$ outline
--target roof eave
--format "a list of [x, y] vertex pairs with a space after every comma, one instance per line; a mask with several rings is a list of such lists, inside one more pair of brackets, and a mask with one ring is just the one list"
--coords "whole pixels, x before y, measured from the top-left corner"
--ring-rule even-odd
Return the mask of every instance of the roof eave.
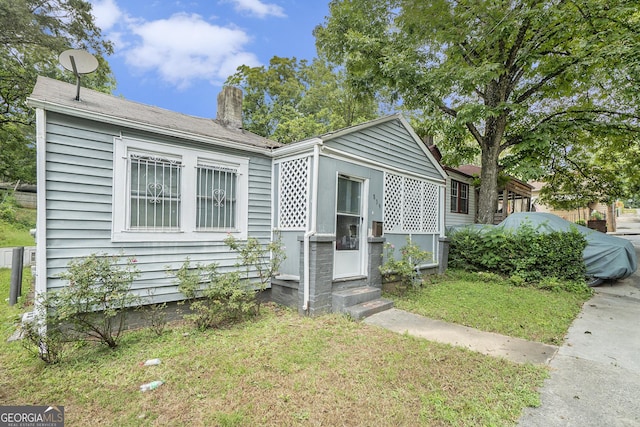
[[28, 97], [27, 102], [28, 106], [84, 119], [106, 123], [164, 135], [211, 144], [212, 143], [227, 148], [238, 149], [250, 152], [271, 156], [274, 147], [272, 148], [246, 144], [231, 140], [198, 134], [191, 132], [169, 128], [97, 112], [72, 107], [54, 102]]

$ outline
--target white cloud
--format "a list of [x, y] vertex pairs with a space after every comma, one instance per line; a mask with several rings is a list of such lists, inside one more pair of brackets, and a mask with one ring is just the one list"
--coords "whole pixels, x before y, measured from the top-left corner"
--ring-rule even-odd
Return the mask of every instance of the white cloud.
[[104, 32], [106, 32], [123, 19], [123, 13], [117, 5], [114, 0], [92, 0], [92, 13], [94, 16], [96, 25]]
[[200, 15], [183, 13], [173, 15], [167, 19], [145, 22], [129, 29], [140, 39], [134, 42], [132, 47], [124, 52], [126, 63], [142, 71], [156, 71], [161, 79], [180, 88], [187, 88], [193, 80], [202, 79], [213, 81], [222, 81], [232, 74], [239, 65], [245, 64], [251, 66], [260, 65], [256, 55], [244, 50], [244, 46], [250, 41], [250, 37], [243, 31], [237, 28], [216, 26], [204, 21]]
[[235, 5], [235, 9], [241, 12], [247, 12], [260, 18], [263, 18], [267, 16], [286, 17], [286, 15], [283, 8], [275, 4], [270, 4], [264, 3], [260, 0], [229, 0]]

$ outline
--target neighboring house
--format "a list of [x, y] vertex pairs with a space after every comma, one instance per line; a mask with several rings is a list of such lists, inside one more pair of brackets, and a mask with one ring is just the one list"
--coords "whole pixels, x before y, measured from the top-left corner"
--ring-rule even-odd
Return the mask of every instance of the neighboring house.
[[[446, 180], [445, 215], [445, 226], [449, 227], [453, 226], [474, 224], [476, 222], [477, 210], [477, 191], [473, 184], [475, 177], [458, 169], [446, 166], [442, 166], [447, 175]], [[436, 145], [429, 144], [428, 149], [440, 164], [442, 156]]]
[[383, 241], [403, 246], [408, 238], [433, 254], [433, 262], [423, 267], [437, 267], [439, 238], [444, 234], [445, 173], [402, 116], [394, 115], [312, 139], [284, 146], [241, 129], [241, 90], [226, 87], [219, 96], [217, 120], [188, 116], [82, 88], [79, 101], [74, 100], [76, 86], [39, 76], [28, 105], [36, 108], [38, 161], [38, 196], [36, 286], [37, 295], [66, 285], [58, 277], [72, 259], [99, 252], [134, 257], [141, 274], [132, 287], [148, 302], [178, 301], [184, 298], [165, 269], [178, 267], [188, 258], [195, 263], [218, 263], [221, 272], [235, 268], [236, 259], [223, 242], [228, 233], [242, 240], [252, 236], [265, 245], [278, 233], [288, 254], [271, 292], [273, 299], [312, 315], [345, 309], [360, 299], [347, 293], [351, 288], [373, 300], [379, 297]]
[[535, 211], [551, 213], [571, 222], [575, 222], [581, 220], [586, 222], [591, 218], [591, 214], [595, 211], [599, 212], [602, 217], [606, 219], [608, 231], [616, 231], [616, 217], [614, 207], [603, 203], [594, 203], [572, 210], [566, 210], [556, 209], [548, 205], [543, 204], [540, 200], [540, 192], [546, 183], [535, 181], [530, 183], [532, 187], [532, 203]]

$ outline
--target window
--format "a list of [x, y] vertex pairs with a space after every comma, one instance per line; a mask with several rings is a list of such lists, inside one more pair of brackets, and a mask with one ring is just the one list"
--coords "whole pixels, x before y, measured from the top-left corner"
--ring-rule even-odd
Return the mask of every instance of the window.
[[180, 187], [181, 165], [180, 160], [167, 158], [140, 153], [131, 152], [127, 159], [129, 164], [130, 197], [129, 224], [131, 230], [179, 230], [180, 224]]
[[236, 206], [237, 170], [228, 168], [222, 168], [218, 166], [198, 166], [197, 179], [197, 219], [196, 226], [198, 230], [214, 229], [215, 230], [227, 230], [235, 228], [236, 220], [235, 216]]
[[451, 180], [451, 187], [450, 208], [451, 212], [457, 213], [468, 214], [469, 204], [469, 185], [455, 180]]
[[138, 140], [123, 138], [116, 139], [114, 161], [113, 224], [112, 237], [113, 241], [160, 241], [223, 240], [229, 232], [240, 238], [246, 238], [248, 201], [248, 159]]

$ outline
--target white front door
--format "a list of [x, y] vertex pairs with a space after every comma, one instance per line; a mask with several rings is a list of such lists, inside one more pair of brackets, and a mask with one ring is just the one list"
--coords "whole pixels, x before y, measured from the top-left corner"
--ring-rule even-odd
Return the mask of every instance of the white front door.
[[364, 181], [351, 179], [344, 176], [338, 176], [336, 224], [336, 241], [334, 259], [334, 278], [341, 278], [362, 275], [364, 237], [362, 227], [364, 223], [363, 213], [363, 199]]

